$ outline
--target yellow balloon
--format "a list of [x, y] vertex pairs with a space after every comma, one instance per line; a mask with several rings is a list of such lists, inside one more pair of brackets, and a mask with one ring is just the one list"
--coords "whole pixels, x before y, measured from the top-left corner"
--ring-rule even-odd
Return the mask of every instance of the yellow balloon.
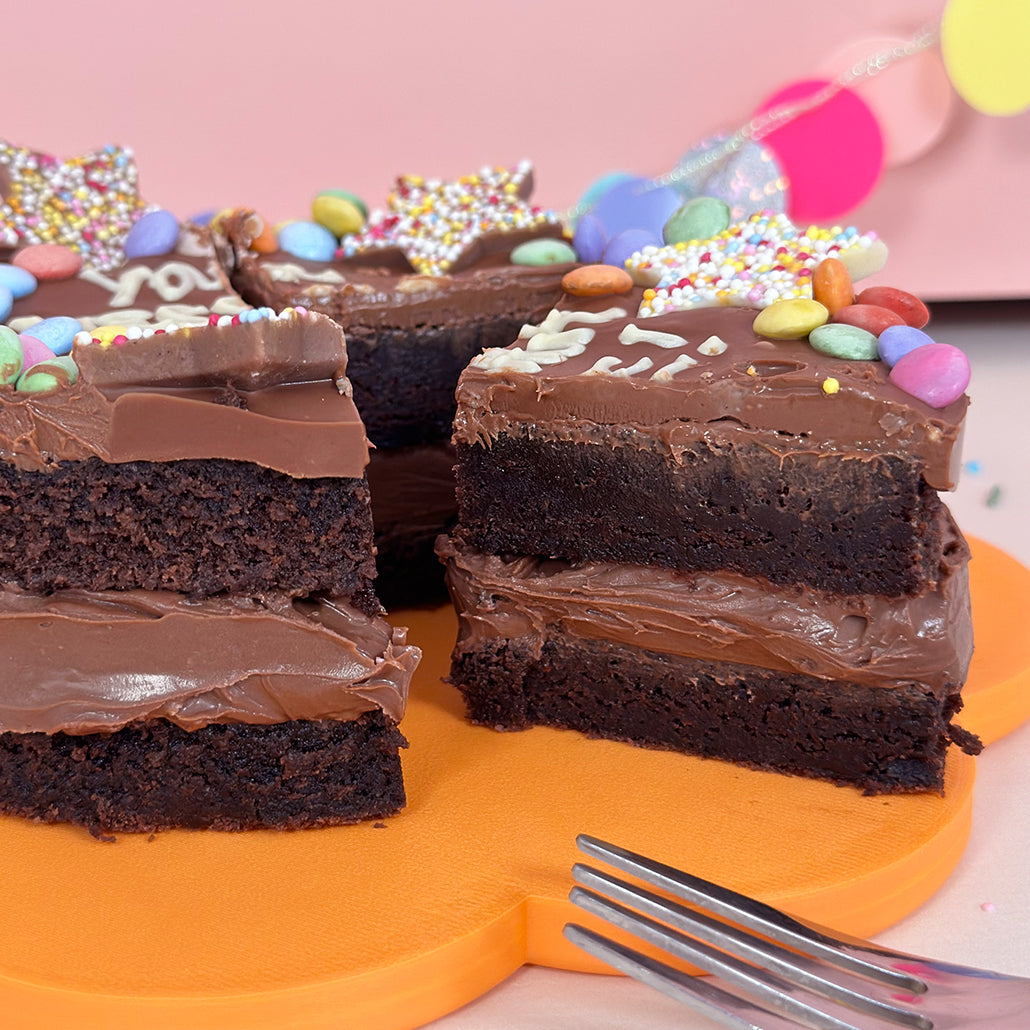
[[1014, 115], [1030, 107], [1030, 64], [1026, 54], [1030, 46], [1030, 0], [949, 0], [941, 19], [941, 46], [946, 69], [954, 87], [967, 103], [983, 113], [991, 115]]

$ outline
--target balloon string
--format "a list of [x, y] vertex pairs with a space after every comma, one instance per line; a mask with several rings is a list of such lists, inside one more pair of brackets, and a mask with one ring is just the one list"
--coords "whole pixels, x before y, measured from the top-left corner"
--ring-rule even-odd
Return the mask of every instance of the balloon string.
[[[852, 65], [815, 93], [799, 101], [780, 105], [757, 115], [716, 146], [707, 149], [688, 162], [679, 164], [670, 172], [654, 178], [639, 189], [641, 193], [657, 188], [675, 185], [722, 161], [742, 148], [746, 142], [760, 140], [778, 128], [825, 104], [842, 90], [859, 80], [872, 78], [897, 62], [930, 48], [938, 40], [938, 28], [935, 20], [926, 24], [904, 43], [878, 51]], [[594, 205], [581, 203], [568, 214], [569, 222], [574, 221]]]

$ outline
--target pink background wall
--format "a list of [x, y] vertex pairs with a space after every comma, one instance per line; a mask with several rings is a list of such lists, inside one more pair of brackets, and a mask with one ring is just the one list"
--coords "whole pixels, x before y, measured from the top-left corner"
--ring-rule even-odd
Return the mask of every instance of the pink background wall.
[[[735, 128], [747, 121], [762, 99], [787, 84], [826, 71], [833, 55], [881, 36], [906, 36], [941, 13], [943, 0], [844, 0], [828, 6], [805, 0], [652, 0], [645, 4], [618, 4], [602, 0], [450, 0], [361, 4], [295, 0], [285, 3], [179, 0], [166, 6], [115, 1], [99, 6], [52, 0], [46, 4], [6, 5], [2, 29], [7, 44], [0, 74], [5, 99], [0, 138], [67, 156], [111, 141], [135, 148], [144, 196], [185, 216], [207, 208], [250, 203], [272, 220], [306, 216], [313, 193], [328, 187], [349, 188], [377, 206], [400, 171], [446, 176], [529, 157], [536, 163], [537, 202], [560, 209], [571, 205], [594, 178], [615, 168], [649, 176], [669, 170], [688, 147], [714, 130]], [[919, 159], [887, 169], [870, 200], [841, 220], [879, 231], [891, 246], [890, 281], [931, 299], [1030, 295], [1030, 112], [1004, 119], [980, 115], [955, 96], [942, 138]], [[895, 74], [899, 117], [926, 121], [919, 76]]]

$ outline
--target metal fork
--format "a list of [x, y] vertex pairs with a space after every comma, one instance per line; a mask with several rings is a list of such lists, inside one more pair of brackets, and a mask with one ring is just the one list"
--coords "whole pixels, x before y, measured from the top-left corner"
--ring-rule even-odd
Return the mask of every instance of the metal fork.
[[565, 925], [565, 936], [587, 952], [734, 1030], [786, 1030], [800, 1026], [820, 1030], [1028, 1030], [1030, 1026], [1030, 980], [894, 952], [866, 941], [836, 936], [824, 928], [799, 921], [766, 904], [589, 836], [579, 835], [576, 843], [585, 854], [706, 910], [717, 918], [578, 862], [572, 869], [576, 885], [569, 894], [573, 903], [712, 976], [695, 976], [576, 924]]

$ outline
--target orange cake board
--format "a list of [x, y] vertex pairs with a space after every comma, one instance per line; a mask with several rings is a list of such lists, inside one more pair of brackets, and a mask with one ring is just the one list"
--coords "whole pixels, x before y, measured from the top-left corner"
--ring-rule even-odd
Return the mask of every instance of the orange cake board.
[[[418, 1026], [465, 1004], [528, 961], [587, 971], [603, 968], [560, 936], [565, 921], [591, 922], [567, 902], [577, 832], [591, 833], [721, 882], [848, 933], [867, 937], [909, 913], [939, 887], [959, 860], [970, 831], [975, 762], [956, 751], [949, 761], [945, 796], [862, 796], [857, 790], [544, 729], [504, 734], [466, 724], [456, 691], [442, 683], [456, 624], [449, 609], [401, 614], [426, 652], [403, 727], [412, 747], [403, 755], [409, 804], [403, 813], [380, 823], [294, 833], [168, 832], [99, 843], [81, 829], [0, 818], [4, 903], [0, 917], [0, 1011], [9, 1030], [72, 1026], [80, 1030], [246, 1028], [405, 1028]], [[998, 552], [988, 561], [978, 545], [973, 600], [988, 569], [1000, 579], [989, 586], [1013, 598], [1011, 582], [1027, 584], [1024, 570]], [[999, 636], [983, 633], [977, 661], [1025, 688], [1030, 658], [1007, 662], [990, 653]]]

